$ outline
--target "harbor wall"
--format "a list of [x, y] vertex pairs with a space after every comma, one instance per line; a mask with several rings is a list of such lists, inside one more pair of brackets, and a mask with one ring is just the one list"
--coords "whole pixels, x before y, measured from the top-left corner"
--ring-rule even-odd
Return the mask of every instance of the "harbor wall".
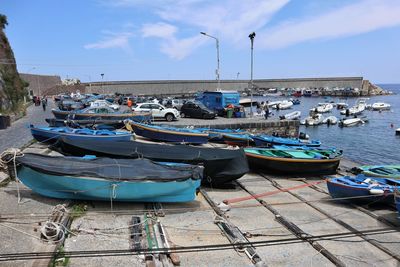
[[[85, 83], [87, 93], [97, 93], [112, 94], [116, 93], [138, 95], [184, 95], [193, 94], [200, 91], [214, 91], [217, 87], [217, 80], [160, 80], [158, 81], [112, 81]], [[280, 79], [258, 79], [254, 80], [255, 88], [322, 88], [327, 87], [332, 88], [336, 87], [345, 88], [349, 87], [362, 89], [363, 77], [333, 77], [329, 78], [302, 78]], [[244, 91], [249, 88], [249, 80], [221, 80], [220, 83], [221, 90], [227, 90]]]

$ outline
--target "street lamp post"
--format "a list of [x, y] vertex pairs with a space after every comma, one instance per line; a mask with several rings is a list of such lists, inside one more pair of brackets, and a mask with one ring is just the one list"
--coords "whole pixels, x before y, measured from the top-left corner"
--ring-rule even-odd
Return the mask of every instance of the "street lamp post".
[[214, 39], [216, 40], [217, 59], [217, 68], [216, 72], [217, 82], [217, 90], [218, 92], [221, 88], [220, 87], [220, 67], [219, 50], [219, 42], [218, 38], [215, 37], [207, 34], [208, 33], [202, 32], [199, 33], [201, 34]]
[[104, 73], [102, 73], [100, 74], [102, 78], [101, 88], [102, 94], [103, 92], [103, 81]]
[[241, 72], [237, 72], [236, 76], [236, 80], [238, 80], [240, 73]]
[[251, 41], [251, 74], [250, 87], [251, 85], [250, 92], [251, 97], [250, 102], [251, 100], [250, 109], [250, 115], [252, 118], [253, 114], [253, 49], [254, 39], [257, 33], [253, 32], [249, 35], [249, 37]]

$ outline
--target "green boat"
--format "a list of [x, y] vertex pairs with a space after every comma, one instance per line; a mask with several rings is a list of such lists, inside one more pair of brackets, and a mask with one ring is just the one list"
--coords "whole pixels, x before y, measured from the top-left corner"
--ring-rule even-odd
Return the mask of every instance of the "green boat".
[[365, 175], [366, 176], [380, 177], [387, 178], [391, 178], [400, 179], [400, 165], [363, 165], [365, 166], [356, 167], [352, 170], [357, 173], [361, 173]]
[[342, 154], [342, 150], [330, 149], [286, 149], [264, 148], [247, 148], [244, 149], [250, 166], [253, 170], [284, 174], [297, 174], [314, 175], [331, 174], [336, 173], [336, 170], [339, 165]]

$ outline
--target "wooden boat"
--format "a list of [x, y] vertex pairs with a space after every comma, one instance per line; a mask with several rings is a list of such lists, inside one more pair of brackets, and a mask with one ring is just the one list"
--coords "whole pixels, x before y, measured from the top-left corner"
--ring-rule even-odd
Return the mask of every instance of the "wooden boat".
[[373, 103], [371, 107], [372, 107], [372, 109], [377, 111], [386, 110], [390, 110], [391, 106], [390, 104], [382, 102], [375, 102], [377, 103]]
[[331, 174], [335, 173], [341, 159], [342, 151], [337, 151], [334, 149], [323, 149], [325, 150], [309, 149], [305, 150], [301, 149], [294, 149], [290, 150], [286, 149], [262, 148], [246, 148], [245, 151], [250, 167], [255, 170], [263, 170], [267, 172], [286, 174], [320, 175], [325, 174]]
[[127, 127], [131, 126], [133, 130], [137, 135], [158, 141], [177, 143], [200, 144], [204, 144], [208, 142], [208, 134], [198, 130], [194, 129], [173, 127], [148, 124], [139, 123], [137, 122], [130, 121], [126, 123]]
[[56, 150], [66, 155], [82, 156], [87, 155], [94, 155], [103, 157], [120, 158], [136, 158], [140, 157], [162, 162], [175, 162], [191, 164], [202, 164], [204, 167], [204, 178], [202, 182], [206, 184], [210, 184], [214, 187], [218, 187], [224, 184], [240, 178], [250, 170], [243, 149], [231, 149], [211, 148], [183, 145], [158, 144], [137, 142], [138, 141], [105, 142], [74, 140], [68, 137], [62, 137], [51, 148]]
[[400, 182], [399, 180], [384, 178], [367, 177], [367, 176], [361, 174], [353, 177], [347, 176], [336, 178], [332, 178], [327, 180], [327, 185], [330, 195], [334, 198], [338, 198], [342, 199], [347, 197], [349, 201], [360, 202], [382, 202], [390, 204], [394, 204], [394, 198], [393, 196], [395, 188], [400, 189]]
[[400, 179], [400, 165], [363, 165], [365, 166], [361, 166], [353, 168], [352, 171], [356, 173], [360, 173], [365, 175], [368, 176], [386, 178], [391, 178]]
[[45, 120], [49, 125], [49, 127], [65, 127], [65, 126], [73, 128], [83, 128], [104, 129], [113, 130], [122, 128], [125, 124], [124, 121], [120, 120], [95, 120], [97, 119], [91, 120], [68, 120], [70, 119], [65, 120], [53, 118], [46, 118]]
[[202, 171], [200, 167], [189, 165], [165, 165], [146, 159], [117, 159], [92, 157], [88, 158], [62, 157], [25, 153], [23, 157], [15, 158], [19, 166], [17, 171], [18, 177], [24, 184], [40, 195], [53, 198], [68, 199], [141, 202], [185, 202], [194, 200], [197, 188], [201, 185]]
[[229, 145], [236, 146], [244, 147], [248, 146], [252, 146], [255, 144], [253, 138], [252, 140], [252, 136], [248, 134], [242, 134], [236, 133], [238, 134], [231, 133], [229, 134], [226, 133], [222, 134], [224, 142]]
[[78, 129], [67, 127], [35, 127], [32, 125], [30, 125], [31, 135], [32, 133], [33, 138], [39, 142], [52, 144], [56, 142], [59, 138], [64, 136], [68, 136], [72, 139], [86, 140], [95, 139], [99, 140], [100, 142], [109, 141], [129, 141], [133, 139], [133, 134], [129, 132], [125, 131], [96, 130], [93, 130], [85, 128], [82, 129], [78, 128]]
[[66, 120], [64, 119], [79, 120], [106, 120], [121, 121], [129, 119], [134, 121], [143, 122], [147, 122], [152, 120], [152, 115], [148, 112], [132, 112], [128, 110], [124, 112], [116, 111], [114, 109], [107, 107], [89, 107], [84, 109], [76, 111], [64, 111], [56, 109], [52, 109], [52, 113], [53, 113], [56, 119], [61, 119]]
[[222, 142], [224, 141], [223, 136], [223, 134], [243, 134], [247, 131], [240, 129], [231, 129], [225, 128], [227, 129], [206, 128], [195, 128], [195, 129], [203, 132], [208, 134], [208, 140], [211, 142]]
[[278, 117], [282, 120], [286, 119], [287, 120], [293, 120], [300, 119], [301, 116], [301, 112], [299, 111], [293, 111], [295, 112], [291, 112], [287, 114], [286, 114]]
[[277, 137], [268, 135], [262, 135], [264, 134], [259, 135], [255, 135], [251, 137], [254, 141], [256, 146], [259, 147], [267, 147], [273, 145], [278, 145], [297, 146], [319, 147], [322, 143], [318, 140], [305, 140], [297, 138], [289, 138]]

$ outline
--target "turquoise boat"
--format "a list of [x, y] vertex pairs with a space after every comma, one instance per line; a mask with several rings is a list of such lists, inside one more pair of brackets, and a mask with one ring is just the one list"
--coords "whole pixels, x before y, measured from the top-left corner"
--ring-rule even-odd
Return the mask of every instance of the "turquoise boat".
[[202, 167], [185, 164], [164, 164], [145, 159], [122, 159], [98, 158], [94, 156], [84, 157], [60, 157], [27, 153], [16, 159], [18, 166], [17, 172], [19, 180], [35, 192], [46, 197], [65, 199], [96, 200], [135, 202], [185, 202], [194, 200], [202, 178]]
[[400, 179], [400, 165], [375, 165], [369, 166], [371, 165], [366, 165], [364, 166], [356, 167], [352, 170], [356, 173], [361, 173], [367, 176], [377, 177], [388, 178], [393, 178]]

